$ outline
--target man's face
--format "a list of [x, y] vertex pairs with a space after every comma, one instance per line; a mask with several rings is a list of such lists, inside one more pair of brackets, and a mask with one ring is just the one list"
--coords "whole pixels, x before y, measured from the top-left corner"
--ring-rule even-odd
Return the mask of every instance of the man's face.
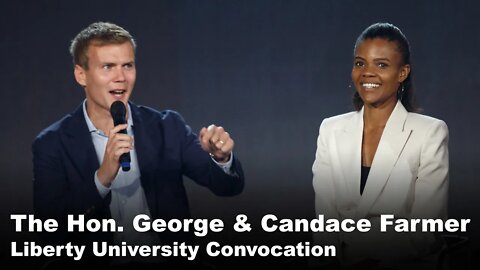
[[75, 66], [75, 78], [80, 85], [84, 86], [87, 100], [87, 111], [90, 117], [110, 116], [110, 107], [113, 102], [119, 100], [126, 105], [133, 90], [136, 78], [135, 59], [134, 51], [130, 42], [126, 42], [121, 44], [96, 45], [94, 44], [90, 45], [87, 52], [88, 60], [88, 70], [78, 65]]

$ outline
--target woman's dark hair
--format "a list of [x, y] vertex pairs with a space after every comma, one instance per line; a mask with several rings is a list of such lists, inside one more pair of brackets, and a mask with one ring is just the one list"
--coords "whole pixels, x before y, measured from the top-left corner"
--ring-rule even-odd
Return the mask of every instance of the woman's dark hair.
[[[416, 101], [414, 97], [414, 91], [412, 75], [412, 70], [410, 58], [410, 47], [407, 39], [400, 29], [392, 24], [388, 23], [375, 23], [366, 28], [357, 39], [354, 48], [354, 55], [358, 46], [365, 40], [379, 38], [387, 40], [395, 43], [401, 56], [402, 62], [403, 65], [408, 64], [410, 65], [410, 72], [407, 78], [403, 81], [398, 90], [397, 98], [401, 99], [401, 102], [408, 112], [418, 112], [419, 110], [416, 104]], [[353, 96], [353, 105], [356, 110], [360, 110], [364, 103], [356, 90]]]

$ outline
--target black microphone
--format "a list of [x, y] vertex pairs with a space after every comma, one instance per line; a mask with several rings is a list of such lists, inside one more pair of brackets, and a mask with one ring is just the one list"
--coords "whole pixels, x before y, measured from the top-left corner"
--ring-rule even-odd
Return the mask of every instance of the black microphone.
[[[124, 103], [120, 101], [116, 101], [114, 102], [113, 102], [110, 108], [110, 112], [112, 116], [114, 122], [114, 126], [115, 126], [127, 123], [126, 118], [125, 120], [126, 113], [126, 109]], [[123, 171], [129, 171], [130, 169], [130, 161], [131, 163], [130, 153], [128, 152], [129, 153], [125, 153], [120, 156], [120, 163]], [[128, 130], [124, 129], [119, 131], [119, 133], [127, 134], [127, 131]]]

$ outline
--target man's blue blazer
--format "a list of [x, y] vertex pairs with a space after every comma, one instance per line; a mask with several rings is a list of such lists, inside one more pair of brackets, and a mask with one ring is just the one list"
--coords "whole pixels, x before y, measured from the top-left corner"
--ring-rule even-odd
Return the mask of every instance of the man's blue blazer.
[[[130, 103], [132, 113], [135, 148], [141, 175], [141, 184], [144, 190], [148, 206], [153, 219], [189, 218], [190, 214], [187, 196], [183, 181], [183, 175], [210, 189], [214, 194], [222, 196], [232, 196], [240, 193], [244, 186], [244, 175], [239, 161], [235, 157], [232, 165], [233, 175], [229, 175], [213, 162], [208, 153], [202, 150], [197, 137], [179, 114], [173, 111], [159, 111]], [[33, 142], [34, 192], [34, 208], [36, 217], [47, 218], [65, 219], [67, 214], [84, 214], [86, 218], [110, 218], [109, 204], [111, 196], [100, 197], [94, 182], [94, 175], [100, 164], [83, 114], [82, 104], [77, 109], [41, 132]]]

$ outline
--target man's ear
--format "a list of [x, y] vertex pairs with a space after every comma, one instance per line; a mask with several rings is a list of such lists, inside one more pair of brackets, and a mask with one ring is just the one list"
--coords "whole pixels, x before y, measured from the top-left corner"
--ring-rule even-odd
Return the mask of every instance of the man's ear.
[[401, 83], [407, 78], [409, 74], [411, 69], [409, 64], [407, 64], [403, 66], [400, 72], [399, 78], [399, 82]]
[[87, 86], [86, 85], [86, 76], [85, 69], [79, 65], [75, 65], [74, 70], [74, 75], [77, 82], [79, 84], [83, 87]]

